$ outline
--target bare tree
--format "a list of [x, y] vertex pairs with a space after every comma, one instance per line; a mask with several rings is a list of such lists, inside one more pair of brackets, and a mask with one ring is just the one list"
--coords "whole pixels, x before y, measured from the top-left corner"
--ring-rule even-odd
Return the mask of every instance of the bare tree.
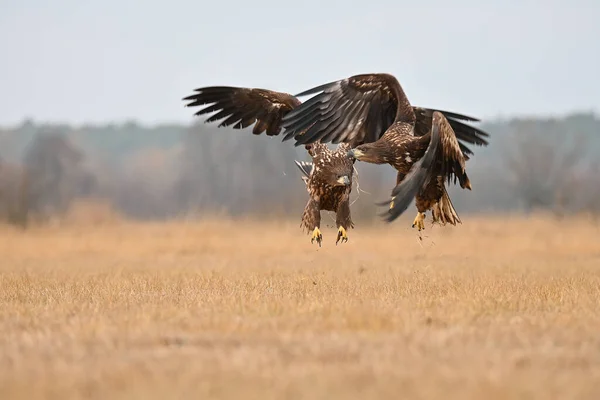
[[285, 213], [304, 205], [306, 190], [294, 163], [294, 159], [305, 159], [304, 148], [297, 149], [288, 143], [282, 143], [280, 137], [256, 137], [248, 133], [225, 129], [196, 126], [191, 127], [183, 142], [183, 147], [179, 167], [179, 174], [174, 185], [174, 191], [178, 194], [179, 208], [187, 210], [216, 210], [236, 215], [252, 212], [261, 213]]
[[27, 206], [29, 193], [28, 180], [27, 171], [20, 166], [0, 161], [0, 219], [10, 224], [22, 227], [26, 227], [28, 222], [28, 216], [29, 210]]
[[573, 208], [579, 201], [579, 189], [576, 178], [585, 166], [585, 150], [587, 142], [585, 136], [577, 132], [565, 132], [552, 122], [516, 122], [510, 141], [511, 145], [505, 155], [505, 165], [511, 173], [511, 183], [514, 194], [519, 198], [527, 213], [536, 209], [545, 209], [560, 214]]
[[577, 179], [578, 187], [582, 189], [583, 199], [581, 206], [582, 210], [591, 214], [596, 218], [600, 217], [600, 162], [597, 160], [590, 164], [589, 168]]
[[70, 143], [64, 135], [55, 133], [37, 134], [24, 154], [23, 162], [28, 178], [28, 209], [42, 215], [59, 214], [64, 213], [74, 198], [88, 195], [92, 192], [95, 182], [95, 177], [83, 167], [83, 154]]

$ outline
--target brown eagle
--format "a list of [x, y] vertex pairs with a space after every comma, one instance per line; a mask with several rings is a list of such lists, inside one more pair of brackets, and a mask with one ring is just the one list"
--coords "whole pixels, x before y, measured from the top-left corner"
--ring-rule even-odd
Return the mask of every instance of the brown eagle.
[[321, 210], [334, 211], [336, 215], [336, 224], [338, 231], [336, 245], [341, 238], [342, 242], [348, 241], [347, 230], [354, 227], [351, 217], [350, 206], [350, 195], [352, 188], [353, 167], [354, 161], [347, 156], [347, 152], [352, 149], [346, 144], [341, 144], [333, 151], [328, 148], [326, 144], [316, 143], [306, 149], [312, 158], [312, 162], [295, 162], [305, 176], [302, 177], [307, 187], [309, 198], [304, 210], [302, 220], [302, 226], [309, 231], [313, 231], [311, 243], [315, 240], [321, 245], [322, 237], [320, 230]]
[[[311, 243], [315, 241], [321, 246], [323, 236], [320, 230], [321, 210], [334, 211], [336, 214], [336, 224], [338, 228], [336, 244], [340, 241], [344, 242], [348, 241], [347, 230], [354, 227], [351, 219], [349, 199], [352, 187], [353, 168], [354, 160], [347, 157], [347, 152], [352, 149], [346, 144], [339, 144], [335, 150], [330, 150], [325, 143], [305, 144], [306, 149], [313, 162], [295, 162], [303, 173], [309, 197], [302, 216], [301, 226], [312, 233]], [[252, 134], [259, 135], [264, 132], [269, 136], [278, 135], [281, 131], [281, 120], [289, 112], [301, 104], [300, 100], [289, 94], [264, 89], [224, 86], [214, 86], [195, 89], [195, 93], [182, 99], [190, 102], [185, 106], [192, 107], [211, 104], [193, 114], [197, 116], [219, 111], [205, 121], [212, 122], [225, 118], [218, 126], [230, 126], [234, 129], [242, 129], [254, 124]]]
[[294, 138], [297, 145], [317, 142], [348, 143], [353, 149], [347, 153], [350, 158], [374, 164], [390, 164], [398, 171], [396, 185], [393, 190], [386, 217], [387, 222], [391, 222], [404, 212], [414, 197], [418, 213], [412, 225], [424, 230], [425, 211], [432, 210], [432, 220], [443, 225], [447, 223], [454, 225], [461, 222], [446, 190], [444, 181], [458, 180], [461, 187], [471, 190], [471, 185], [465, 169], [465, 162], [473, 152], [463, 142], [479, 145], [487, 145], [487, 133], [459, 121], [478, 121], [477, 119], [460, 114], [411, 106], [398, 80], [390, 74], [377, 73], [356, 75], [312, 88], [296, 95], [301, 96], [319, 93], [297, 107], [283, 118], [282, 125], [285, 130], [284, 140]]

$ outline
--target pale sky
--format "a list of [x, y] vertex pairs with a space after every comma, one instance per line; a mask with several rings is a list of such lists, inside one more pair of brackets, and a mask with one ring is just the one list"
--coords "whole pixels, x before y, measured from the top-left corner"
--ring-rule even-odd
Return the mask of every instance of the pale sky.
[[39, 122], [96, 123], [135, 119], [142, 123], [191, 122], [193, 110], [184, 108], [181, 99], [198, 86], [225, 85], [260, 87], [295, 93], [323, 83], [360, 73], [387, 72], [396, 75], [413, 104], [458, 111], [483, 118], [503, 116], [564, 114], [573, 111], [600, 111], [600, 2], [593, 0], [521, 0], [427, 1], [373, 0], [364, 2], [315, 0], [298, 1], [110, 0], [0, 0], [0, 125], [13, 125], [30, 116]]

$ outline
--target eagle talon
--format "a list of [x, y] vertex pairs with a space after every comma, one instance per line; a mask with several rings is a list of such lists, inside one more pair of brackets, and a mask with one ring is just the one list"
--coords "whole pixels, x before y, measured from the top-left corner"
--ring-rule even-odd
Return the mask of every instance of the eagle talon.
[[316, 240], [319, 246], [320, 247], [321, 247], [322, 239], [322, 235], [318, 227], [315, 227], [311, 239], [311, 245]]
[[348, 240], [348, 238], [346, 229], [342, 226], [340, 226], [338, 230], [338, 232], [336, 242], [336, 246], [340, 240], [340, 238], [342, 243], [349, 241]]
[[424, 230], [425, 228], [424, 219], [425, 221], [425, 213], [418, 212], [417, 215], [414, 220], [412, 226], [413, 228], [417, 227], [418, 229], [418, 231]]

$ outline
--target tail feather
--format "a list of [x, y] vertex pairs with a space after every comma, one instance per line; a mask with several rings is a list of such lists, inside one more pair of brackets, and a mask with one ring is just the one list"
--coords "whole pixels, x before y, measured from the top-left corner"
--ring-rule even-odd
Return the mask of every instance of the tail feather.
[[306, 177], [310, 177], [310, 173], [311, 174], [314, 167], [313, 163], [309, 162], [299, 161], [295, 160], [295, 163], [300, 170]]
[[432, 216], [433, 222], [437, 222], [444, 226], [448, 222], [452, 225], [461, 224], [462, 222], [456, 211], [454, 207], [447, 191], [444, 185], [442, 183], [443, 194], [439, 201], [432, 207]]

